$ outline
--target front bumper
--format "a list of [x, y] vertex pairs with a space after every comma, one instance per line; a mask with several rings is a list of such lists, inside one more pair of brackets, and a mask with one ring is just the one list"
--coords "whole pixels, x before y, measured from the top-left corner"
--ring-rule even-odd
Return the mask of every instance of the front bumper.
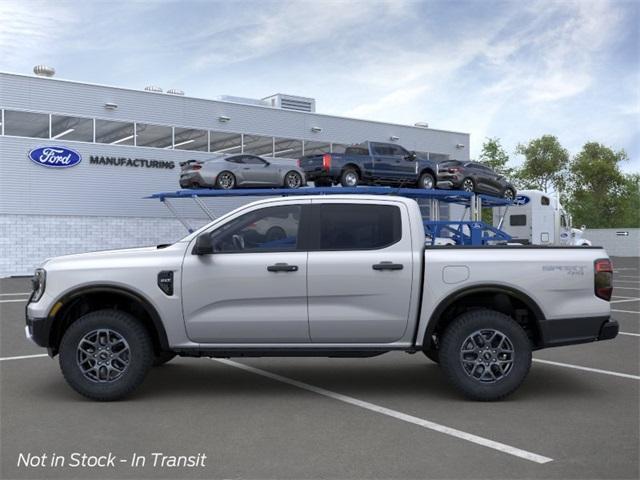
[[542, 347], [551, 347], [584, 343], [612, 339], [616, 337], [619, 331], [619, 323], [607, 316], [603, 317], [575, 318], [547, 320], [540, 322], [540, 330]]
[[51, 326], [51, 318], [32, 318], [27, 315], [26, 320], [25, 333], [27, 338], [35, 344], [41, 347], [49, 347], [49, 343]]

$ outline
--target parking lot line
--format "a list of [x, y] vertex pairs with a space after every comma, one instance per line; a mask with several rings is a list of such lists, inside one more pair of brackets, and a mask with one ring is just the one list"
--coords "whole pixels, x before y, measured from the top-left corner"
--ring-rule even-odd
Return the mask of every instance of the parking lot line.
[[640, 376], [616, 372], [605, 370], [596, 369], [577, 365], [569, 364], [534, 358], [532, 361], [534, 362], [546, 364], [585, 371], [604, 374], [637, 380], [640, 380]]
[[621, 298], [625, 298], [627, 299], [619, 300], [613, 300], [609, 302], [611, 303], [620, 303], [625, 302], [636, 301], [640, 300], [640, 298], [636, 298], [618, 297]]
[[34, 355], [15, 356], [11, 357], [2, 357], [1, 356], [0, 361], [7, 361], [16, 360], [27, 359], [43, 357], [47, 357], [50, 355], [46, 354], [36, 354]]
[[627, 332], [620, 332], [618, 333], [622, 335], [633, 336], [640, 337], [640, 334]]
[[617, 275], [614, 279], [614, 280], [618, 278], [630, 278], [636, 280], [638, 279], [638, 276], [624, 275]]
[[28, 298], [23, 298], [25, 299], [16, 299], [0, 300], [0, 303], [8, 303], [23, 302], [27, 302]]
[[616, 312], [627, 313], [637, 314], [640, 315], [640, 312], [636, 311], [624, 310], [615, 309], [611, 309], [612, 312]]
[[27, 295], [27, 296], [31, 294], [31, 292], [20, 292], [18, 293], [6, 293], [0, 294], [0, 296], [20, 296]]
[[622, 287], [615, 285], [614, 285], [613, 289], [624, 290], [640, 290], [640, 288], [636, 287]]
[[211, 359], [217, 362], [233, 367], [312, 392], [320, 395], [400, 420], [477, 444], [486, 447], [540, 464], [544, 464], [553, 461], [553, 459], [495, 441], [410, 415], [355, 398], [308, 384], [264, 370], [226, 359]]

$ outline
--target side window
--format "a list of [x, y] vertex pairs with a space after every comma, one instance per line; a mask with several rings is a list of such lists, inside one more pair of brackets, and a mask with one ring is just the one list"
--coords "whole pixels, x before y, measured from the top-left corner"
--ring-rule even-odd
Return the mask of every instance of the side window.
[[542, 196], [541, 199], [541, 205], [546, 206], [550, 205], [550, 199], [548, 197], [544, 196]]
[[565, 215], [561, 215], [560, 219], [561, 227], [567, 227], [567, 223]]
[[373, 154], [383, 156], [393, 155], [393, 149], [384, 144], [371, 144], [373, 152]]
[[517, 214], [519, 215], [511, 215], [510, 218], [510, 226], [526, 226], [526, 215], [522, 214]]
[[233, 163], [237, 163], [239, 164], [244, 163], [243, 160], [244, 157], [242, 156], [234, 156], [226, 159], [227, 162]]
[[405, 157], [409, 155], [409, 153], [407, 150], [400, 146], [393, 146], [389, 147], [392, 152], [391, 155], [401, 157]]
[[253, 156], [244, 156], [243, 159], [243, 163], [253, 165], [265, 165], [266, 163], [264, 160], [259, 157]]
[[271, 252], [280, 251], [295, 251], [298, 246], [298, 233], [301, 210], [301, 206], [297, 205], [270, 207], [253, 211], [241, 216], [217, 229], [211, 234], [214, 246], [214, 252], [225, 253]]
[[401, 226], [401, 215], [399, 207], [388, 205], [339, 204], [321, 204], [320, 209], [319, 246], [320, 250], [365, 250], [385, 248], [400, 241], [402, 233]]

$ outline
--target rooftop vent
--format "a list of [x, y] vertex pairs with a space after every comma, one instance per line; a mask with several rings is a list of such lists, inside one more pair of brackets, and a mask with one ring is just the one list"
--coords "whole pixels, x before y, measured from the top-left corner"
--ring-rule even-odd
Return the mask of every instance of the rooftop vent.
[[163, 91], [163, 89], [161, 87], [150, 85], [151, 86], [147, 86], [143, 89], [146, 91], [160, 93], [164, 92]]
[[261, 106], [269, 106], [269, 103], [262, 100], [243, 97], [240, 97], [228, 95], [222, 95], [217, 97], [218, 100], [226, 102], [238, 103], [243, 104]]
[[429, 126], [427, 122], [418, 122], [414, 124], [414, 126], [422, 128], [429, 128]]
[[276, 94], [262, 99], [265, 101], [272, 107], [303, 112], [315, 112], [315, 99], [306, 97], [302, 97], [284, 94]]
[[173, 95], [184, 96], [185, 94], [185, 92], [181, 90], [177, 89], [170, 89], [165, 93]]
[[36, 65], [33, 69], [34, 74], [38, 76], [45, 77], [53, 77], [55, 74], [55, 68], [44, 65]]

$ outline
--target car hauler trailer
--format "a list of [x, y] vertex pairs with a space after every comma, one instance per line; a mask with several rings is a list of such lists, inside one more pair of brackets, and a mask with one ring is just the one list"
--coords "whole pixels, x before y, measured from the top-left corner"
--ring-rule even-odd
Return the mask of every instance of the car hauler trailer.
[[[292, 190], [283, 188], [218, 190], [206, 189], [193, 189], [155, 193], [146, 198], [160, 200], [184, 226], [191, 233], [194, 229], [187, 219], [180, 214], [172, 202], [177, 199], [192, 199], [210, 220], [214, 220], [215, 216], [202, 199], [209, 198], [288, 196], [364, 194], [373, 195], [394, 195], [415, 199], [421, 207], [429, 206], [429, 215], [423, 221], [427, 245], [476, 245], [507, 244], [512, 238], [498, 227], [487, 224], [481, 220], [482, 207], [503, 207], [504, 216], [512, 202], [503, 198], [463, 191], [439, 190], [369, 186], [359, 187], [311, 187]], [[440, 202], [464, 206], [464, 212], [460, 220], [440, 220], [439, 215]], [[468, 214], [469, 220], [463, 220]]]
[[558, 199], [538, 190], [525, 190], [519, 192], [512, 205], [508, 207], [500, 207], [493, 209], [493, 224], [506, 233], [516, 242], [525, 244], [542, 245], [590, 246], [592, 242], [583, 238], [584, 226], [580, 229], [572, 228], [572, 218], [562, 207]]

